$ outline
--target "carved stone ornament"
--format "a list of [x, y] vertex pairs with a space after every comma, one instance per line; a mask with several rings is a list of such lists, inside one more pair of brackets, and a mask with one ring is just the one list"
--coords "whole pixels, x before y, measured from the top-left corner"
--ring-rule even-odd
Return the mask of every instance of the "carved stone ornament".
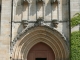
[[26, 20], [22, 20], [23, 27], [26, 28], [28, 24], [28, 21]]
[[54, 19], [53, 21], [52, 19], [51, 26], [57, 28], [58, 26], [59, 21], [57, 19]]
[[35, 23], [34, 26], [42, 26], [44, 23], [44, 21], [42, 17], [39, 17]]

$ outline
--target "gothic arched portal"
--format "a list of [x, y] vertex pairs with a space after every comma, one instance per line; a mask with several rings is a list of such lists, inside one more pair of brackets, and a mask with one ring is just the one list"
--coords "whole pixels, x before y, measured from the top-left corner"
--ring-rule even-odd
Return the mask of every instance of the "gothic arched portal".
[[38, 26], [30, 28], [28, 30], [24, 30], [27, 32], [23, 33], [22, 37], [21, 35], [19, 40], [18, 38], [18, 40], [14, 46], [12, 55], [12, 59], [19, 59], [24, 60], [28, 60], [27, 57], [29, 53], [29, 52], [33, 46], [37, 45], [36, 44], [41, 42], [45, 44], [51, 48], [54, 53], [55, 57], [55, 60], [68, 60], [69, 56], [68, 46], [66, 44], [64, 37], [57, 31], [53, 29], [46, 26]]

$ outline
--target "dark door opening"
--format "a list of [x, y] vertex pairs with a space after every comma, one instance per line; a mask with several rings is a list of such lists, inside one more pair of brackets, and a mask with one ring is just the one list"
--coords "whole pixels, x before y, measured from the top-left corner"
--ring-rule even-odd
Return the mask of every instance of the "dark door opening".
[[34, 60], [47, 60], [47, 58], [37, 58]]

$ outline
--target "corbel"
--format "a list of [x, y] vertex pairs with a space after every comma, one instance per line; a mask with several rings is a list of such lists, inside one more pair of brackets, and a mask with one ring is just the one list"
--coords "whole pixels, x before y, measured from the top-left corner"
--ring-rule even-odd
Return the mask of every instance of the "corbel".
[[28, 24], [28, 21], [26, 20], [22, 20], [22, 24], [24, 28], [26, 28]]
[[57, 28], [59, 23], [60, 22], [56, 19], [53, 19], [51, 22], [51, 26], [55, 28]]
[[39, 17], [35, 23], [34, 26], [40, 26], [44, 25], [44, 21], [42, 17]]

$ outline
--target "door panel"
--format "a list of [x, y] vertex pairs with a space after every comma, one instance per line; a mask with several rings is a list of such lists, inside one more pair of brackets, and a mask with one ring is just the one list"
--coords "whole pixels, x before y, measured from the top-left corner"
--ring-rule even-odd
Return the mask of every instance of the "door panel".
[[36, 58], [39, 58], [39, 60], [42, 59], [51, 60], [55, 60], [55, 56], [54, 53], [51, 48], [47, 45], [43, 43], [37, 43], [39, 44], [34, 45], [29, 52], [27, 58], [27, 60], [36, 60]]
[[46, 52], [48, 51], [35, 51], [35, 57], [38, 58], [46, 58], [47, 57], [47, 53]]
[[35, 60], [35, 58], [34, 53], [29, 53], [28, 56], [28, 58], [26, 59], [31, 60]]

